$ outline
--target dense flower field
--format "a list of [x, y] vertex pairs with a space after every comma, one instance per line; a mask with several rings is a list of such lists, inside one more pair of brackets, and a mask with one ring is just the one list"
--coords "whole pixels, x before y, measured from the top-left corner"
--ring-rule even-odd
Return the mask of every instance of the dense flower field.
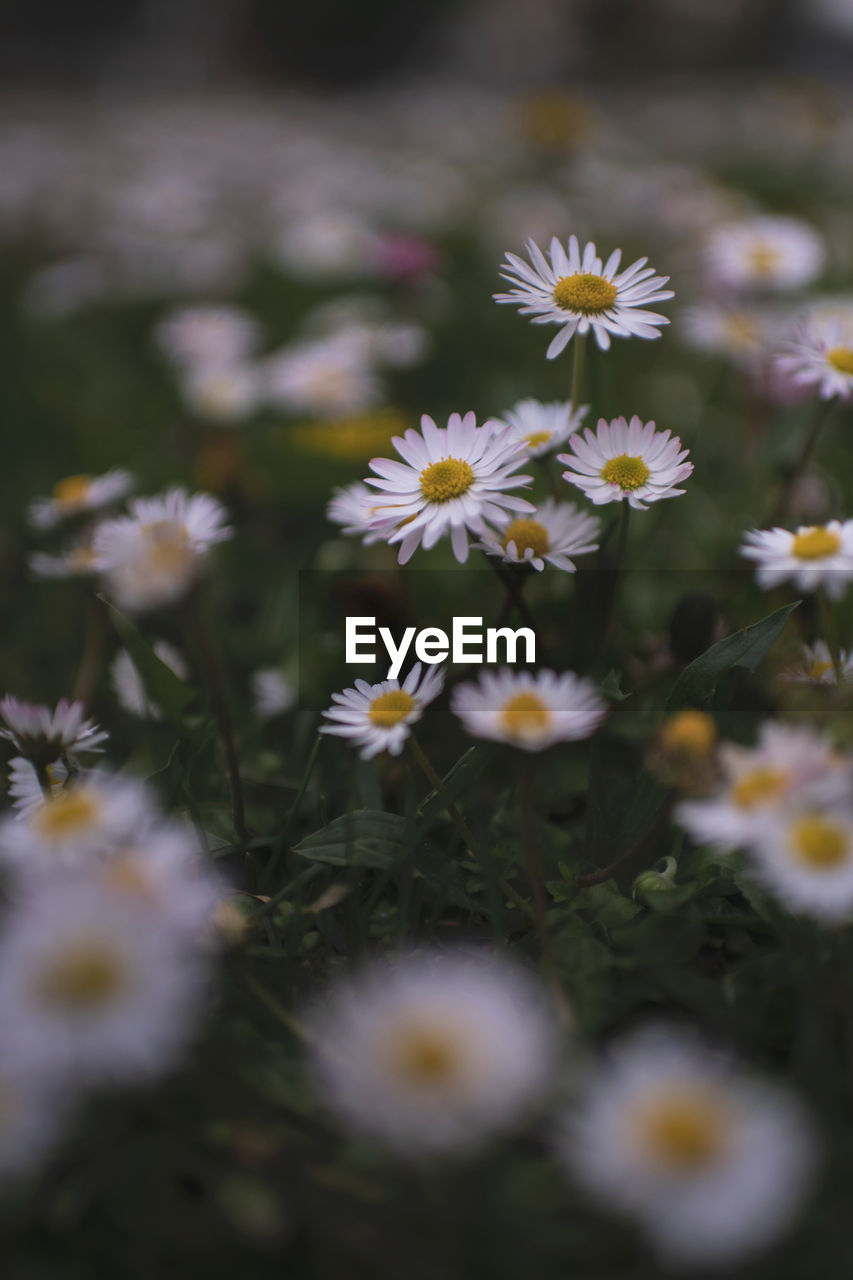
[[[693, 1271], [783, 1280], [842, 1270], [853, 1172], [853, 517], [853, 267], [851, 230], [853, 103], [822, 85], [794, 82], [581, 95], [558, 88], [503, 97], [450, 84], [332, 99], [245, 97], [91, 103], [30, 99], [0, 109], [0, 320], [5, 359], [0, 734], [7, 784], [0, 829], [0, 1219], [10, 1276], [246, 1276], [639, 1278]], [[348, 618], [372, 629], [373, 665], [347, 660]], [[467, 662], [456, 643], [458, 620], [484, 632]]]

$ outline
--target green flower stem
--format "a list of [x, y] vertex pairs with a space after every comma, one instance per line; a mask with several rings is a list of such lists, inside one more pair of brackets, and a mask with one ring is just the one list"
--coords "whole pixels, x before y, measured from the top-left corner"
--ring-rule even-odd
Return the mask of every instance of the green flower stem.
[[835, 609], [829, 599], [824, 588], [820, 587], [817, 593], [822, 628], [829, 651], [837, 684], [841, 684], [842, 674], [839, 634]]
[[535, 921], [544, 965], [559, 1014], [567, 1026], [571, 1021], [571, 1016], [555, 960], [551, 935], [547, 917], [544, 878], [537, 845], [533, 796], [533, 772], [530, 760], [525, 760], [522, 766], [519, 783], [523, 849], [527, 874], [530, 883], [533, 901]]
[[323, 736], [318, 733], [304, 770], [294, 802], [289, 811], [281, 831], [277, 839], [274, 851], [263, 873], [263, 883], [266, 887], [271, 884], [281, 858], [287, 847], [287, 839], [293, 823], [299, 811], [317, 760]]
[[224, 676], [218, 658], [208, 640], [205, 622], [196, 609], [192, 608], [188, 614], [188, 627], [191, 641], [197, 653], [208, 689], [211, 706], [225, 754], [232, 800], [232, 820], [235, 833], [240, 840], [248, 839], [252, 834], [246, 825], [243, 789], [234, 737], [233, 726], [226, 696]]
[[243, 968], [241, 974], [244, 983], [278, 1020], [297, 1038], [305, 1043], [310, 1043], [312, 1038], [302, 1024], [285, 1009], [276, 999], [247, 969]]
[[774, 526], [779, 524], [786, 518], [797, 483], [802, 476], [810, 460], [822, 429], [836, 404], [836, 400], [820, 400], [816, 404], [812, 419], [803, 441], [800, 453], [791, 470], [783, 481], [769, 517], [769, 523]]
[[571, 399], [573, 409], [577, 409], [581, 402], [588, 335], [581, 335], [576, 333], [573, 340], [573, 363]]

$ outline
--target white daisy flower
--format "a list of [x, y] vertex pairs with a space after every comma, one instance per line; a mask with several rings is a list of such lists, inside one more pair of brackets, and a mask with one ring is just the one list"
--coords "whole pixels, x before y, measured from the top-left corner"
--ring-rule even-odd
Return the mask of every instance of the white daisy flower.
[[364, 545], [371, 545], [382, 540], [382, 535], [371, 527], [370, 521], [375, 512], [379, 500], [376, 494], [362, 482], [358, 481], [345, 486], [336, 487], [326, 509], [326, 515], [329, 520], [341, 526], [344, 535], [361, 537]]
[[156, 343], [169, 360], [182, 367], [213, 368], [243, 363], [256, 350], [260, 336], [260, 327], [248, 313], [237, 307], [222, 305], [212, 306], [205, 305], [179, 308], [171, 313], [156, 326], [155, 335]]
[[[780, 678], [788, 682], [832, 685], [837, 683], [831, 653], [825, 641], [819, 639], [811, 646], [803, 644], [801, 648], [801, 657], [797, 664], [783, 671]], [[853, 677], [853, 653], [843, 649], [838, 653], [842, 680], [846, 681]]]
[[504, 959], [452, 956], [413, 956], [375, 965], [355, 977], [341, 980], [310, 1021], [317, 1087], [326, 1102], [349, 1127], [372, 1136], [410, 1158], [468, 1148], [511, 1126], [542, 1099], [553, 1079], [558, 1052], [554, 1026], [534, 980]]
[[487, 554], [501, 557], [504, 563], [531, 565], [536, 571], [542, 571], [547, 563], [558, 569], [568, 572], [575, 572], [576, 567], [570, 556], [589, 554], [598, 548], [597, 540], [601, 523], [594, 517], [579, 510], [575, 504], [560, 502], [548, 498], [532, 514], [519, 516], [511, 520], [497, 532], [489, 531], [475, 547], [484, 550]]
[[91, 536], [85, 540], [64, 550], [58, 554], [36, 553], [31, 554], [28, 559], [29, 568], [34, 577], [46, 579], [65, 579], [93, 576], [96, 572], [96, 557], [91, 545]]
[[756, 563], [756, 580], [761, 588], [770, 589], [792, 579], [799, 591], [814, 591], [822, 587], [830, 598], [839, 599], [853, 575], [853, 520], [842, 522], [835, 520], [823, 525], [798, 527], [794, 532], [778, 527], [767, 530], [752, 530], [745, 534], [740, 554]]
[[[45, 792], [39, 779], [35, 765], [29, 760], [23, 757], [14, 757], [9, 762], [8, 793], [19, 820], [23, 820], [29, 814], [45, 802]], [[52, 764], [45, 766], [46, 785], [50, 790], [52, 796], [56, 796], [61, 790], [68, 776], [68, 770], [59, 759]]]
[[297, 697], [296, 689], [277, 667], [259, 669], [252, 676], [251, 683], [256, 715], [263, 721], [272, 719], [290, 710], [296, 705]]
[[786, 353], [777, 357], [778, 366], [791, 376], [796, 385], [815, 388], [820, 397], [827, 400], [837, 397], [848, 401], [853, 395], [853, 312], [844, 317], [834, 314], [809, 316], [798, 325], [793, 339], [785, 344]]
[[556, 456], [557, 460], [570, 468], [562, 474], [565, 480], [581, 489], [595, 505], [626, 500], [632, 508], [643, 510], [649, 503], [682, 495], [685, 491], [675, 486], [692, 474], [693, 463], [686, 461], [689, 451], [681, 449], [681, 441], [668, 430], [656, 431], [654, 422], [643, 423], [635, 414], [629, 424], [623, 416], [609, 422], [599, 419], [596, 434], [589, 428], [571, 437], [570, 446], [573, 452]]
[[215, 424], [227, 426], [251, 416], [256, 410], [261, 390], [260, 380], [256, 369], [246, 364], [200, 366], [189, 371], [181, 383], [181, 391], [185, 402], [191, 411], [201, 418]]
[[[85, 866], [108, 849], [145, 829], [156, 810], [155, 802], [146, 788], [132, 780], [91, 772], [84, 775], [77, 775], [60, 788], [53, 787], [40, 805], [31, 805], [27, 811], [0, 818], [0, 862], [11, 867], [32, 867]], [[59, 776], [55, 774], [50, 783], [55, 784]]]
[[752, 308], [708, 302], [686, 309], [681, 318], [680, 332], [685, 342], [698, 350], [728, 358], [740, 367], [753, 368], [765, 356], [771, 335], [778, 326], [764, 313]]
[[150, 1078], [169, 1068], [193, 1031], [204, 996], [204, 967], [183, 934], [128, 899], [90, 881], [60, 877], [53, 888], [46, 878], [39, 893], [24, 895], [0, 939], [0, 1026], [12, 1060], [22, 1069], [43, 1075], [47, 1070], [65, 1085]]
[[428, 551], [443, 537], [449, 534], [455, 559], [463, 564], [468, 558], [468, 532], [482, 536], [486, 531], [485, 521], [500, 522], [505, 510], [528, 512], [535, 510], [532, 504], [506, 491], [531, 484], [531, 476], [514, 474], [525, 458], [513, 429], [490, 420], [478, 427], [472, 411], [463, 416], [451, 414], [446, 428], [439, 428], [430, 416], [422, 415], [420, 433], [410, 428], [403, 437], [394, 437], [392, 443], [404, 462], [374, 457], [370, 465], [379, 478], [367, 477], [367, 483], [382, 492], [370, 524], [391, 544], [400, 543], [399, 564], [405, 564], [421, 544]]
[[103, 744], [109, 737], [91, 718], [86, 718], [86, 709], [83, 703], [61, 699], [53, 710], [46, 705], [27, 703], [7, 693], [0, 701], [0, 722], [6, 727], [0, 728], [0, 737], [9, 741], [24, 755], [33, 758], [39, 763], [47, 763], [63, 755], [70, 756], [103, 751]]
[[560, 1151], [573, 1177], [605, 1206], [622, 1211], [638, 1220], [669, 1264], [723, 1265], [773, 1243], [789, 1226], [808, 1189], [815, 1161], [812, 1131], [796, 1100], [782, 1089], [751, 1078], [705, 1044], [682, 1031], [654, 1026], [631, 1035], [590, 1071], [564, 1128]]
[[781, 216], [756, 216], [720, 226], [710, 235], [706, 252], [707, 270], [712, 283], [732, 290], [764, 290], [778, 292], [792, 291], [811, 283], [821, 273], [826, 255], [824, 241], [814, 228], [798, 219]]
[[670, 322], [666, 317], [645, 308], [650, 304], [673, 298], [673, 291], [664, 289], [669, 277], [656, 276], [653, 268], [646, 267], [647, 259], [642, 258], [620, 273], [621, 250], [615, 250], [604, 264], [590, 241], [581, 252], [577, 236], [571, 235], [567, 251], [556, 236], [551, 241], [549, 262], [532, 239], [527, 243], [531, 264], [508, 252], [501, 276], [515, 286], [509, 293], [493, 295], [497, 302], [518, 305], [520, 314], [531, 316], [534, 324], [556, 324], [562, 327], [548, 348], [547, 358], [552, 359], [561, 353], [575, 333], [583, 336], [592, 331], [601, 350], [609, 349], [612, 336], [654, 339], [660, 337], [660, 327]]
[[575, 409], [570, 402], [543, 403], [529, 397], [518, 402], [497, 421], [513, 427], [519, 442], [525, 445], [528, 457], [544, 456], [566, 441], [571, 434], [579, 430], [590, 406], [585, 405]]
[[[122, 648], [117, 654], [111, 666], [110, 679], [120, 706], [130, 714], [143, 719], [158, 720], [162, 718], [162, 709], [148, 698], [142, 678], [129, 653]], [[181, 654], [170, 644], [163, 640], [156, 640], [152, 646], [154, 654], [180, 679], [187, 679], [188, 668]]]
[[706, 798], [686, 800], [675, 808], [675, 817], [696, 843], [734, 846], [751, 845], [784, 810], [802, 806], [809, 800], [823, 804], [842, 803], [853, 785], [850, 763], [838, 753], [824, 736], [807, 727], [768, 722], [761, 727], [756, 747], [748, 748], [731, 743], [721, 744], [717, 760], [724, 780], [717, 794]]
[[383, 751], [397, 756], [401, 753], [410, 732], [410, 727], [421, 718], [424, 708], [442, 692], [445, 675], [438, 666], [429, 666], [421, 679], [422, 665], [417, 662], [405, 680], [389, 679], [372, 686], [362, 679], [355, 680], [355, 687], [332, 695], [334, 705], [322, 713], [331, 723], [321, 727], [320, 732], [345, 737], [361, 748], [361, 759], [368, 759]]
[[208, 494], [190, 494], [180, 488], [175, 488], [158, 497], [136, 499], [129, 504], [130, 515], [103, 522], [96, 530], [93, 543], [99, 572], [104, 574], [107, 590], [120, 607], [133, 611], [144, 611], [173, 603], [185, 595], [201, 573], [210, 547], [230, 537], [232, 532], [225, 522], [226, 514], [220, 503]]
[[484, 737], [507, 743], [527, 751], [540, 751], [560, 741], [573, 741], [589, 737], [606, 716], [606, 705], [596, 687], [589, 681], [569, 672], [559, 675], [547, 670], [534, 673], [504, 669], [497, 672], [484, 672], [477, 683], [462, 683], [453, 690], [450, 708], [461, 720], [466, 731], [476, 737]]
[[33, 526], [40, 529], [52, 528], [64, 519], [98, 510], [125, 497], [132, 487], [133, 480], [129, 472], [121, 469], [114, 469], [100, 476], [80, 474], [67, 477], [57, 482], [53, 489], [50, 497], [40, 497], [33, 501], [28, 510], [28, 517]]
[[263, 364], [264, 397], [273, 407], [282, 408], [292, 413], [307, 413], [331, 419], [371, 409], [381, 400], [381, 385], [360, 341], [353, 342], [344, 334], [290, 346], [267, 358]]
[[849, 809], [805, 808], [781, 813], [760, 834], [751, 847], [758, 875], [769, 891], [793, 913], [835, 923], [853, 918], [853, 814]]

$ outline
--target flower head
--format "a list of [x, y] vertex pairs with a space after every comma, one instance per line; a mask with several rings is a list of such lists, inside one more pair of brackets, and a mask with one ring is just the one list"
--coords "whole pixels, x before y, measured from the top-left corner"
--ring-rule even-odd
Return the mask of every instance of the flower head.
[[831, 598], [838, 599], [853, 576], [853, 520], [841, 522], [836, 520], [820, 526], [800, 526], [794, 532], [778, 527], [766, 530], [754, 530], [746, 532], [740, 553], [757, 564], [756, 576], [759, 586], [769, 589], [791, 579], [799, 591], [815, 591], [821, 586]]
[[531, 565], [536, 571], [542, 571], [546, 563], [566, 572], [574, 572], [576, 567], [569, 557], [588, 554], [596, 550], [600, 525], [597, 519], [578, 509], [575, 504], [559, 502], [548, 498], [532, 513], [518, 516], [510, 520], [496, 532], [489, 530], [480, 543], [475, 545], [490, 555], [500, 556], [505, 563]]
[[121, 499], [130, 491], [133, 481], [129, 471], [114, 469], [100, 476], [81, 474], [66, 477], [56, 483], [50, 496], [38, 498], [30, 505], [28, 514], [32, 526], [41, 529], [52, 528], [64, 519], [95, 511]]
[[20, 753], [40, 764], [50, 763], [63, 755], [70, 756], [102, 751], [109, 734], [88, 717], [83, 703], [61, 699], [53, 710], [43, 704], [30, 704], [7, 693], [0, 701], [0, 737], [10, 741]]
[[814, 388], [820, 397], [827, 400], [837, 397], [846, 400], [853, 398], [853, 311], [846, 314], [812, 314], [799, 324], [792, 339], [784, 344], [784, 353], [777, 357], [778, 366], [792, 378], [796, 385]]
[[[832, 685], [837, 683], [835, 671], [830, 651], [825, 641], [819, 639], [812, 645], [803, 644], [799, 661], [781, 673], [779, 678], [786, 682], [797, 683]], [[853, 678], [853, 654], [843, 649], [839, 651], [839, 661], [842, 681], [847, 681]]]
[[178, 308], [158, 324], [155, 333], [156, 342], [168, 359], [184, 368], [220, 368], [242, 363], [254, 352], [260, 337], [259, 326], [249, 314], [237, 307], [221, 305], [216, 306], [201, 305]]
[[526, 446], [526, 457], [544, 456], [566, 441], [572, 433], [579, 430], [590, 406], [583, 405], [575, 409], [571, 402], [542, 403], [532, 398], [526, 398], [517, 403], [498, 420], [513, 427], [520, 443]]
[[826, 253], [823, 239], [810, 225], [794, 218], [779, 216], [758, 216], [722, 225], [713, 232], [708, 243], [706, 255], [708, 273], [712, 283], [733, 290], [759, 290], [781, 292], [798, 289], [814, 280], [822, 269]]
[[751, 847], [754, 868], [767, 889], [793, 913], [810, 916], [826, 922], [835, 923], [853, 918], [853, 811], [848, 807], [830, 807], [805, 804], [780, 811], [761, 831]]
[[361, 537], [364, 544], [368, 546], [381, 540], [381, 534], [371, 527], [371, 518], [375, 511], [379, 500], [376, 494], [362, 482], [358, 481], [345, 486], [336, 487], [326, 509], [327, 518], [334, 523], [339, 524], [344, 535]]
[[607, 714], [605, 704], [594, 684], [570, 672], [559, 675], [547, 670], [535, 673], [505, 669], [497, 672], [484, 672], [477, 683], [462, 683], [453, 690], [451, 707], [470, 734], [507, 743], [527, 751], [540, 751], [560, 741], [573, 741], [589, 737]]
[[682, 450], [680, 438], [671, 436], [670, 430], [656, 431], [654, 422], [643, 423], [635, 414], [629, 424], [621, 417], [608, 422], [600, 418], [596, 433], [588, 428], [570, 438], [571, 453], [558, 455], [558, 460], [570, 469], [563, 473], [564, 479], [580, 488], [595, 505], [626, 500], [631, 507], [643, 510], [649, 503], [681, 495], [686, 491], [675, 486], [692, 474], [693, 464], [687, 461], [688, 450]]
[[270, 720], [292, 709], [297, 702], [297, 694], [293, 685], [277, 667], [259, 669], [252, 675], [251, 684], [257, 717], [262, 720]]
[[410, 727], [421, 718], [424, 708], [440, 694], [445, 678], [439, 667], [429, 667], [421, 679], [422, 667], [417, 662], [404, 680], [388, 679], [372, 686], [362, 679], [355, 680], [355, 687], [332, 695], [334, 705], [322, 713], [329, 722], [319, 731], [347, 738], [361, 748], [361, 758], [368, 759], [382, 751], [387, 751], [392, 755], [400, 755], [410, 732]]

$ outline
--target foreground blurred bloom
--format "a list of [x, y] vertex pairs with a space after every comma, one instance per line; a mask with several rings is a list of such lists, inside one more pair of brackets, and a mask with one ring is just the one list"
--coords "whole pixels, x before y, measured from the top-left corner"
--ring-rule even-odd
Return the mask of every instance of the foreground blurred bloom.
[[762, 725], [756, 747], [747, 748], [731, 743], [723, 743], [719, 750], [719, 762], [723, 777], [722, 787], [713, 797], [682, 802], [676, 809], [675, 816], [696, 842], [707, 844], [741, 845], [752, 843], [780, 813], [794, 805], [803, 805], [810, 796], [822, 803], [841, 802], [851, 789], [851, 767], [825, 737], [806, 727], [794, 727], [770, 722]]
[[[819, 639], [811, 646], [803, 644], [800, 661], [781, 673], [780, 678], [786, 682], [833, 685], [837, 683], [832, 657], [825, 641]], [[849, 680], [853, 675], [853, 654], [843, 649], [838, 653], [842, 680]]]
[[105, 851], [142, 830], [150, 821], [153, 809], [153, 800], [147, 789], [137, 782], [94, 772], [77, 776], [60, 788], [54, 786], [60, 777], [54, 770], [50, 776], [51, 790], [42, 803], [19, 815], [17, 821], [10, 815], [0, 818], [0, 861], [14, 867], [36, 867], [85, 866]]
[[778, 815], [751, 846], [756, 869], [765, 886], [792, 912], [834, 923], [853, 918], [853, 813], [848, 809], [806, 807]]
[[530, 484], [531, 476], [514, 474], [523, 461], [523, 450], [512, 428], [489, 421], [478, 427], [472, 411], [462, 417], [457, 413], [451, 414], [446, 428], [439, 428], [429, 416], [422, 416], [420, 433], [410, 428], [403, 437], [393, 437], [393, 445], [404, 461], [375, 458], [369, 464], [379, 478], [367, 477], [368, 484], [381, 491], [370, 525], [385, 536], [389, 544], [401, 543], [398, 561], [405, 564], [420, 544], [428, 550], [449, 533], [455, 558], [462, 563], [468, 558], [468, 531], [482, 536], [486, 531], [484, 521], [501, 522], [506, 510], [529, 512], [534, 510], [532, 504], [505, 491]]
[[[45, 802], [45, 792], [39, 779], [36, 767], [27, 758], [15, 757], [9, 761], [8, 793], [20, 821]], [[57, 795], [61, 790], [68, 776], [68, 769], [58, 760], [52, 764], [45, 766], [46, 787], [52, 797]]]
[[718, 776], [717, 755], [718, 736], [716, 725], [711, 716], [699, 710], [685, 709], [672, 715], [665, 720], [646, 754], [646, 764], [650, 771], [666, 785], [693, 792], [704, 792], [716, 781]]
[[181, 391], [187, 407], [199, 417], [217, 425], [227, 426], [240, 422], [250, 416], [256, 409], [261, 389], [259, 377], [255, 369], [248, 365], [229, 365], [194, 369], [183, 378], [181, 385]]
[[576, 567], [569, 556], [588, 554], [596, 550], [600, 525], [597, 519], [581, 511], [572, 503], [563, 503], [548, 499], [531, 514], [517, 517], [496, 533], [490, 530], [476, 546], [490, 555], [500, 556], [505, 563], [530, 564], [536, 571], [542, 571], [547, 563], [566, 572], [575, 572]]
[[258, 323], [246, 312], [231, 305], [181, 307], [171, 313], [156, 326], [155, 339], [162, 352], [173, 362], [184, 367], [221, 367], [241, 363], [256, 350], [260, 333]]
[[61, 699], [53, 710], [43, 704], [31, 704], [8, 694], [0, 700], [0, 737], [12, 742], [19, 752], [39, 764], [50, 763], [62, 755], [71, 756], [93, 752], [101, 752], [109, 734], [87, 717], [84, 703]]
[[211, 546], [232, 536], [223, 507], [208, 494], [190, 494], [179, 487], [157, 497], [137, 499], [129, 504], [130, 515], [103, 522], [96, 531], [93, 544], [99, 571], [104, 574], [108, 592], [120, 606], [133, 611], [143, 611], [176, 602], [189, 590], [203, 570], [207, 552]]
[[807, 1191], [814, 1163], [813, 1139], [797, 1101], [777, 1087], [753, 1079], [686, 1033], [661, 1027], [645, 1029], [622, 1042], [588, 1077], [565, 1127], [561, 1152], [574, 1177], [605, 1205], [637, 1218], [667, 1261], [678, 1264], [723, 1264], [769, 1245], [788, 1228]]
[[558, 455], [557, 460], [570, 468], [562, 474], [564, 479], [580, 488], [595, 505], [627, 500], [630, 506], [642, 510], [648, 503], [682, 495], [685, 491], [674, 486], [692, 474], [693, 464], [686, 461], [689, 450], [682, 450], [680, 438], [671, 436], [670, 430], [656, 431], [654, 422], [643, 423], [635, 414], [629, 424], [623, 416], [609, 423], [600, 418], [596, 434], [589, 428], [571, 437], [570, 446], [573, 452]]
[[774, 216], [758, 216], [718, 227], [710, 238], [707, 248], [707, 267], [712, 283], [734, 290], [766, 290], [780, 292], [794, 290], [812, 282], [821, 271], [825, 258], [825, 248], [822, 238], [810, 225], [794, 218]]
[[646, 268], [647, 258], [640, 259], [620, 273], [621, 250], [615, 250], [604, 265], [591, 241], [581, 252], [577, 236], [571, 235], [567, 251], [555, 236], [550, 243], [550, 263], [533, 240], [527, 242], [530, 265], [514, 254], [508, 252], [501, 276], [515, 286], [509, 293], [494, 295], [496, 302], [518, 305], [520, 314], [531, 316], [534, 324], [557, 324], [562, 328], [548, 348], [547, 358], [552, 359], [561, 353], [575, 333], [584, 337], [591, 329], [601, 350], [609, 349], [612, 337], [660, 338], [660, 327], [669, 323], [667, 318], [655, 312], [644, 309], [647, 305], [673, 298], [674, 292], [662, 288], [670, 277], [655, 276], [653, 268]]
[[801, 322], [793, 339], [785, 344], [786, 353], [777, 358], [778, 366], [789, 374], [797, 385], [815, 388], [820, 397], [827, 400], [837, 397], [847, 400], [853, 397], [853, 313], [843, 317], [837, 314], [814, 315]]
[[421, 718], [424, 708], [440, 694], [444, 684], [444, 673], [436, 666], [429, 667], [421, 679], [422, 665], [417, 662], [403, 682], [392, 678], [371, 686], [362, 679], [355, 680], [355, 687], [332, 695], [334, 706], [322, 713], [331, 723], [321, 727], [320, 732], [348, 738], [361, 749], [361, 758], [368, 759], [385, 750], [392, 755], [400, 755], [410, 732], [410, 727]]
[[494, 739], [530, 751], [542, 750], [560, 741], [573, 741], [589, 737], [605, 717], [606, 706], [596, 687], [591, 682], [569, 672], [558, 675], [548, 670], [535, 673], [505, 669], [498, 672], [485, 672], [477, 683], [460, 684], [453, 690], [451, 708], [461, 720], [466, 731], [474, 736]]
[[411, 1157], [469, 1147], [512, 1125], [542, 1097], [552, 1079], [556, 1062], [556, 1040], [553, 1025], [534, 980], [504, 960], [450, 956], [412, 956], [389, 964], [377, 964], [353, 978], [342, 980], [313, 1018], [314, 1067], [321, 1095], [344, 1122]]
[[[123, 649], [117, 653], [110, 670], [111, 683], [120, 706], [130, 714], [143, 719], [158, 720], [162, 718], [162, 709], [148, 697], [143, 680], [129, 653]], [[158, 659], [182, 680], [188, 676], [187, 666], [181, 654], [170, 644], [163, 640], [156, 640], [151, 648]]]
[[378, 501], [377, 495], [362, 482], [358, 481], [346, 486], [336, 487], [326, 509], [327, 519], [341, 526], [342, 533], [348, 536], [360, 536], [366, 546], [382, 540], [381, 534], [372, 529], [370, 522]]
[[57, 482], [49, 498], [38, 498], [30, 505], [28, 514], [31, 524], [37, 528], [46, 529], [53, 527], [63, 519], [100, 509], [122, 498], [129, 492], [133, 482], [129, 472], [119, 469], [114, 469], [98, 477], [82, 474], [67, 477]]
[[821, 587], [835, 600], [842, 595], [853, 575], [853, 520], [841, 522], [836, 520], [820, 526], [800, 526], [793, 532], [777, 526], [768, 530], [753, 530], [746, 533], [740, 550], [742, 555], [757, 564], [756, 577], [758, 585], [768, 590], [790, 579], [800, 591], [814, 591]]
[[579, 430], [590, 406], [585, 405], [575, 409], [571, 402], [543, 403], [531, 398], [519, 401], [498, 420], [513, 427], [520, 443], [526, 446], [526, 456], [544, 456], [566, 441], [572, 433]]
[[91, 545], [91, 530], [88, 537], [57, 554], [33, 553], [29, 556], [28, 562], [31, 573], [37, 578], [50, 579], [66, 579], [93, 576], [96, 571], [96, 558]]

